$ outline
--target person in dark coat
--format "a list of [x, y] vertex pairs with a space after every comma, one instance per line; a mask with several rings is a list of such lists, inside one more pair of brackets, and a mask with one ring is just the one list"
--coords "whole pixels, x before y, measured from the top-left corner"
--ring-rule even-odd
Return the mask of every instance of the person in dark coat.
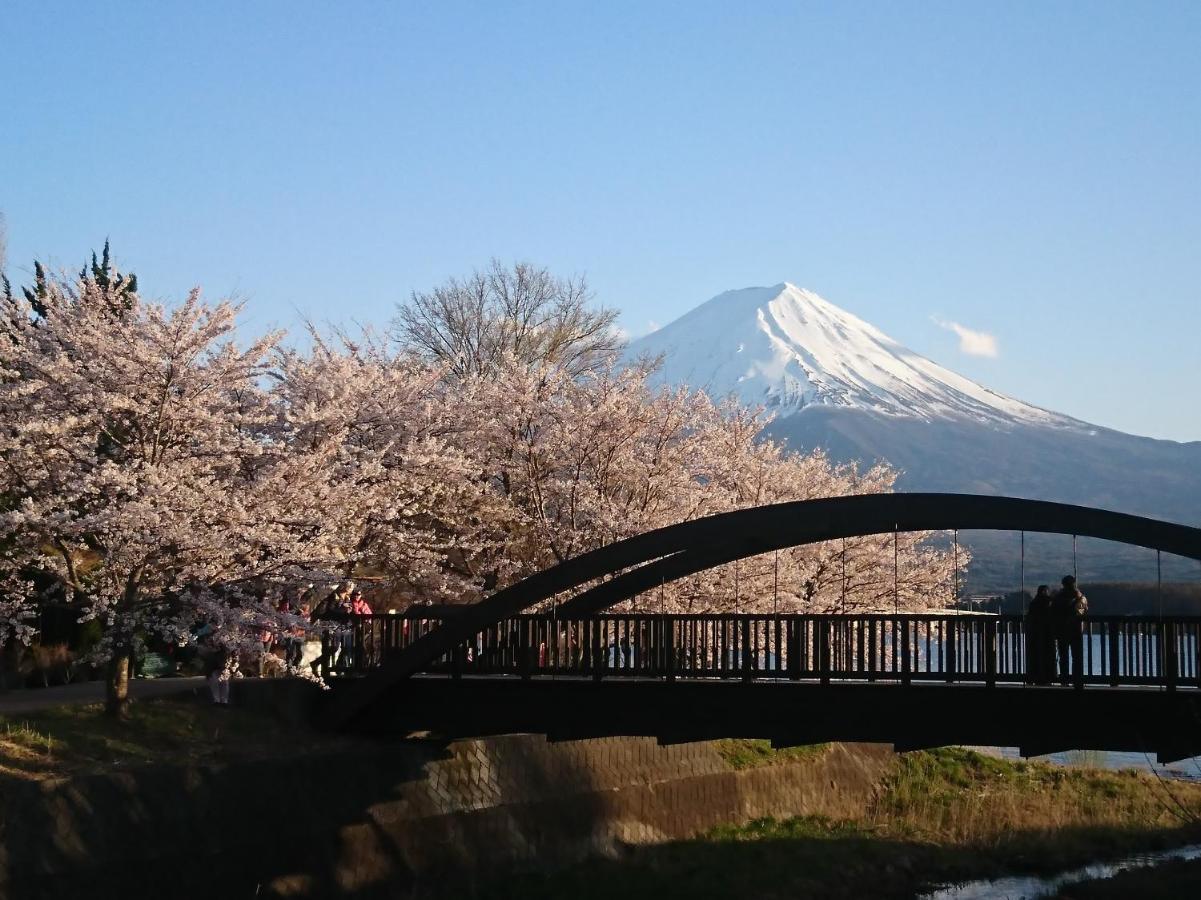
[[1065, 685], [1073, 682], [1077, 688], [1083, 687], [1083, 648], [1084, 620], [1088, 611], [1088, 601], [1078, 587], [1074, 576], [1069, 575], [1062, 578], [1062, 587], [1052, 601], [1052, 617], [1055, 624], [1060, 680]]
[[[340, 583], [331, 594], [322, 600], [312, 612], [311, 618], [314, 623], [344, 623], [349, 620], [352, 612], [352, 604], [351, 597], [355, 587], [354, 582], [348, 580]], [[327, 675], [338, 666], [346, 648], [349, 631], [342, 629], [330, 629], [322, 635], [323, 649], [321, 658], [313, 662], [312, 667], [314, 674]]]
[[1056, 639], [1052, 619], [1052, 598], [1048, 585], [1040, 585], [1035, 596], [1030, 603], [1027, 619], [1027, 665], [1028, 681], [1034, 684], [1043, 685], [1050, 684], [1055, 675]]
[[353, 581], [343, 581], [336, 586], [334, 590], [318, 603], [312, 612], [310, 619], [314, 622], [343, 620], [351, 614], [352, 606], [351, 596], [355, 586]]

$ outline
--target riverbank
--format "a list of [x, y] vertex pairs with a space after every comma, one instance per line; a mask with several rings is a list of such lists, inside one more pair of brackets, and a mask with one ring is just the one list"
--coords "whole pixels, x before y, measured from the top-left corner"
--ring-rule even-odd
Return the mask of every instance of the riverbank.
[[1201, 840], [1189, 818], [1201, 817], [1201, 785], [1160, 782], [1149, 776], [1005, 761], [958, 748], [898, 755], [881, 746], [839, 744], [774, 750], [761, 740], [658, 746], [649, 739], [609, 739], [552, 744], [532, 735], [449, 742], [430, 737], [384, 742], [316, 734], [299, 715], [312, 697], [300, 686], [246, 683], [234, 708], [216, 708], [187, 697], [139, 702], [130, 723], [108, 722], [97, 707], [74, 707], [0, 720], [0, 896], [52, 897], [77, 888], [96, 898], [154, 896], [171, 873], [189, 872], [188, 883], [171, 888], [178, 897], [612, 897], [904, 897], [934, 883], [1022, 872], [1045, 873], [1127, 853], [1167, 848]]
[[[1014, 763], [958, 748], [909, 753], [898, 757], [866, 816], [841, 820], [817, 816], [759, 820], [746, 825], [717, 827], [693, 839], [654, 846], [627, 846], [614, 858], [591, 861], [553, 874], [527, 874], [490, 887], [482, 896], [493, 898], [549, 898], [570, 896], [578, 900], [619, 896], [626, 900], [672, 896], [707, 898], [750, 897], [910, 898], [934, 886], [1017, 873], [1047, 874], [1136, 851], [1162, 850], [1201, 839], [1201, 789], [1193, 785], [1164, 785], [1140, 773], [1060, 769], [1046, 764]], [[1153, 883], [1157, 873], [1145, 872], [1139, 876]]]

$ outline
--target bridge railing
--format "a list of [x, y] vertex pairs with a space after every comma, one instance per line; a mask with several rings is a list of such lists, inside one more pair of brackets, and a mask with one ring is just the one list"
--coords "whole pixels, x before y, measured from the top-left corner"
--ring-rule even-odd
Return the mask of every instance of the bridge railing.
[[[452, 675], [503, 675], [526, 678], [553, 676], [705, 679], [1005, 683], [1060, 680], [1058, 671], [1042, 671], [1032, 660], [1044, 640], [1054, 644], [1054, 635], [1041, 630], [1031, 635], [1028, 621], [1021, 616], [961, 615], [949, 612], [920, 614], [796, 615], [721, 614], [689, 615], [615, 614], [570, 619], [552, 614], [523, 614], [500, 621], [434, 662], [427, 671]], [[1095, 616], [1084, 619], [1080, 666], [1070, 679], [1079, 684], [1152, 685], [1168, 688], [1201, 686], [1201, 617], [1141, 617]], [[341, 674], [364, 674], [442, 624], [452, 613], [432, 613], [419, 606], [401, 614], [352, 617], [343, 633], [328, 638], [330, 671]]]

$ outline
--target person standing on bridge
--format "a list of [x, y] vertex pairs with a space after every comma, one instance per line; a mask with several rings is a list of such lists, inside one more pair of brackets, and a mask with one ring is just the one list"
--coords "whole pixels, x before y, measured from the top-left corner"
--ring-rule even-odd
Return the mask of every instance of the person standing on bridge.
[[1056, 663], [1056, 636], [1052, 614], [1052, 598], [1048, 585], [1040, 585], [1035, 596], [1030, 603], [1027, 618], [1027, 666], [1028, 682], [1039, 685], [1048, 685], [1054, 679]]
[[[323, 647], [322, 657], [312, 665], [314, 673], [325, 677], [343, 661], [341, 657], [346, 649], [347, 637], [353, 639], [349, 632], [349, 621], [352, 611], [351, 595], [355, 587], [354, 581], [347, 580], [338, 584], [332, 593], [322, 600], [313, 611], [312, 620], [316, 623], [327, 623], [322, 635]], [[332, 628], [329, 623], [342, 623]]]
[[373, 612], [370, 606], [364, 599], [362, 590], [356, 587], [351, 591], [349, 605], [350, 628], [343, 636], [343, 653], [345, 657], [344, 666], [362, 666], [366, 660], [358, 658], [357, 652], [360, 648], [366, 657], [370, 658], [374, 649], [371, 628], [360, 622], [355, 622], [355, 617], [370, 616]]
[[350, 598], [350, 614], [356, 616], [361, 616], [372, 615], [373, 611], [369, 604], [364, 599], [362, 590], [356, 588], [352, 592]]
[[1083, 647], [1084, 619], [1088, 611], [1088, 600], [1078, 587], [1074, 576], [1068, 575], [1062, 579], [1062, 587], [1052, 602], [1052, 614], [1055, 624], [1058, 649], [1060, 678], [1063, 685], [1072, 683], [1078, 688], [1083, 688]]

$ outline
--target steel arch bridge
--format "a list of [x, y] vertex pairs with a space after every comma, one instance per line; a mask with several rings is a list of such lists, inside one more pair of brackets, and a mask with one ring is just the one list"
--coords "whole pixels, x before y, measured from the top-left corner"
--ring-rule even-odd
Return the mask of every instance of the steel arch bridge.
[[[663, 584], [723, 564], [781, 549], [843, 538], [916, 531], [989, 530], [1052, 533], [1109, 540], [1201, 561], [1201, 529], [1107, 510], [1027, 499], [964, 494], [892, 493], [818, 499], [756, 507], [688, 521], [618, 541], [539, 572], [469, 607], [381, 659], [365, 677], [340, 686], [332, 706], [330, 723], [348, 726], [381, 704], [384, 699], [481, 634], [553, 597], [565, 598], [556, 606], [559, 619], [592, 620], [612, 605]], [[653, 692], [648, 685], [627, 684], [623, 690], [642, 690], [648, 698]], [[822, 679], [828, 693], [834, 686]], [[679, 692], [680, 684], [665, 686]]]

